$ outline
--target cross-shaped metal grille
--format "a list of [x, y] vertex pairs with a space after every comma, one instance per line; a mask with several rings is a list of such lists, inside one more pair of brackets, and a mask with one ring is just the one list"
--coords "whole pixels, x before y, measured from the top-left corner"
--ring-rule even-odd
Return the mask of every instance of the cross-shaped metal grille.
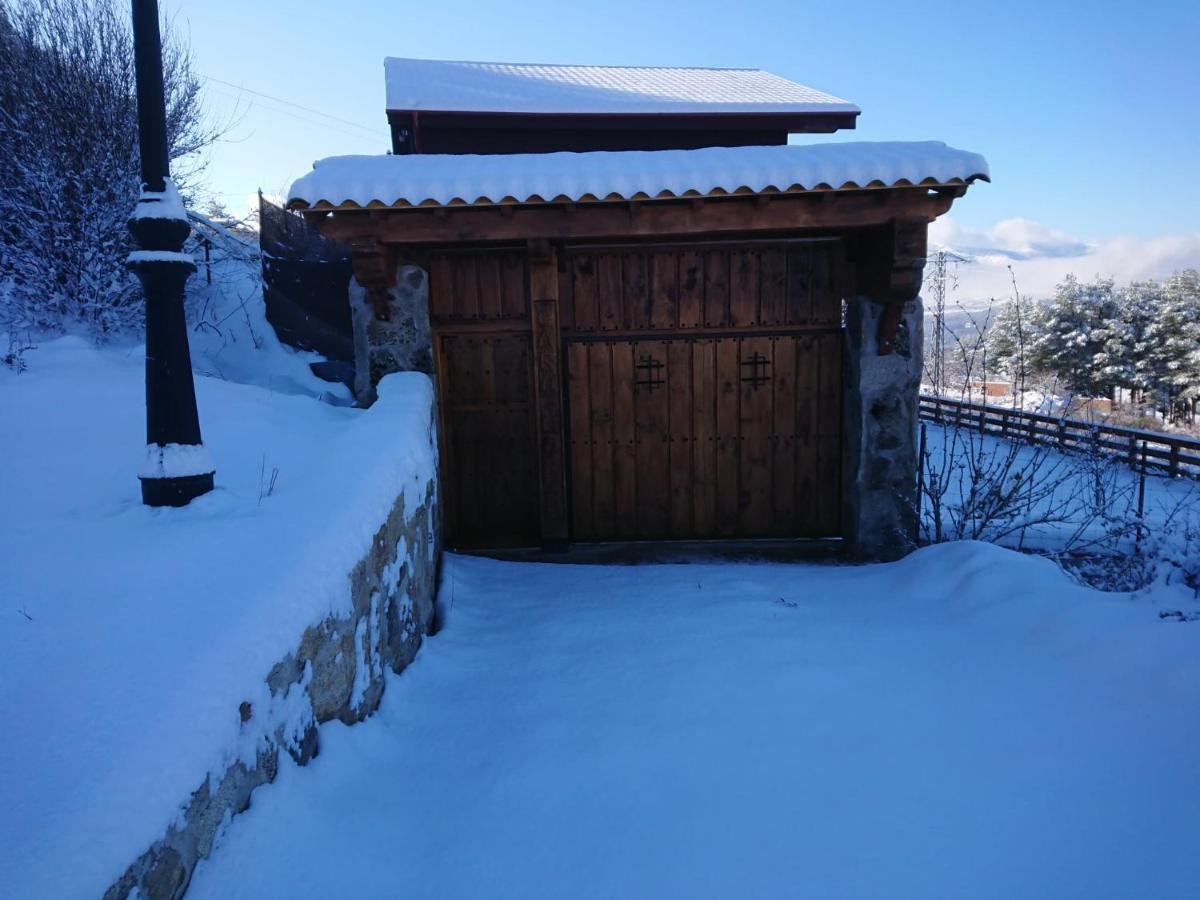
[[636, 366], [639, 374], [636, 385], [652, 391], [656, 388], [665, 384], [666, 380], [663, 374], [664, 364], [660, 361], [647, 354], [642, 356]]
[[742, 361], [741, 365], [744, 370], [748, 370], [748, 374], [744, 374], [742, 378], [743, 383], [749, 383], [753, 391], [770, 381], [767, 371], [771, 361], [756, 351], [750, 358]]

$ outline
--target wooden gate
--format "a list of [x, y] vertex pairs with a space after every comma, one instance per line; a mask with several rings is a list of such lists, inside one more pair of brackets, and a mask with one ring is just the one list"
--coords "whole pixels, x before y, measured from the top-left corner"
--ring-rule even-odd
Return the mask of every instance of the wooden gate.
[[574, 540], [828, 536], [840, 534], [841, 462], [841, 344], [836, 242], [763, 241], [749, 244], [567, 248], [560, 283], [567, 395], [571, 534]]
[[[768, 240], [758, 242], [568, 246], [558, 251], [557, 299], [552, 262], [533, 282], [528, 248], [465, 248], [430, 253], [430, 305], [437, 365], [446, 538], [450, 547], [532, 546], [560, 534], [578, 542], [596, 540], [827, 536], [840, 534], [841, 430], [840, 246], [836, 241]], [[531, 305], [541, 310], [538, 323], [531, 320]], [[566, 449], [564, 485], [560, 449]]]

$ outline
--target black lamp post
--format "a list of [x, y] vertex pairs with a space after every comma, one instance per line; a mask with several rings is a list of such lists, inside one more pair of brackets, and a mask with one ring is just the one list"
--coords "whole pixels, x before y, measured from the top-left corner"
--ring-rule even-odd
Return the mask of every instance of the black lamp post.
[[214, 466], [201, 438], [183, 304], [184, 285], [197, 266], [181, 249], [191, 230], [183, 204], [170, 178], [157, 0], [132, 0], [133, 26], [142, 192], [128, 226], [137, 248], [129, 256], [128, 265], [142, 283], [146, 308], [146, 390], [147, 436], [146, 458], [140, 474], [143, 503], [152, 506], [182, 506], [213, 488]]

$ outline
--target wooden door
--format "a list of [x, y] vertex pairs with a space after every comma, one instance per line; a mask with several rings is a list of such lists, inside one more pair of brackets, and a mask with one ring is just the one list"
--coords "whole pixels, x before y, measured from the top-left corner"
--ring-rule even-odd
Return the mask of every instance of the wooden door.
[[560, 283], [564, 333], [572, 539], [578, 540], [673, 539], [827, 536], [840, 534], [841, 462], [841, 342], [836, 243], [761, 242], [684, 248], [580, 248], [567, 255]]
[[533, 355], [525, 282], [525, 263], [522, 251], [482, 251], [434, 253], [430, 261], [430, 310], [435, 340], [440, 425], [441, 473], [446, 542], [449, 547], [495, 547], [536, 545], [540, 539], [538, 461], [532, 385]]

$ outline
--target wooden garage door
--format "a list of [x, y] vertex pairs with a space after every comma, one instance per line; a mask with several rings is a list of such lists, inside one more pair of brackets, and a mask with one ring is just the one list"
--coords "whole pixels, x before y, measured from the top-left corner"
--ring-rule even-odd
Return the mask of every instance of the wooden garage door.
[[572, 539], [580, 540], [830, 536], [840, 534], [841, 458], [841, 358], [840, 305], [832, 243], [764, 243], [734, 246], [579, 249], [567, 256], [560, 285], [564, 327]]

